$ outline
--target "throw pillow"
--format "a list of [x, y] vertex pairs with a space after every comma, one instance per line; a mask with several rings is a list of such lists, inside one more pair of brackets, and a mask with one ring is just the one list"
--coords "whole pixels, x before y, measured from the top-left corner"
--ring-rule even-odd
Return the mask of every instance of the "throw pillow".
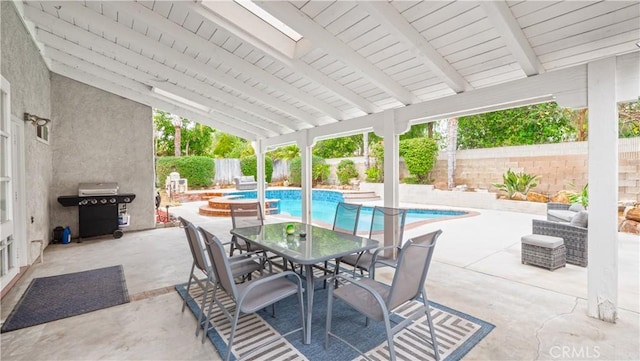
[[569, 208], [569, 210], [575, 212], [579, 212], [585, 210], [584, 206], [580, 203], [573, 203]]
[[583, 211], [578, 212], [577, 214], [573, 216], [570, 222], [570, 225], [579, 226], [577, 227], [587, 228], [588, 222], [588, 212], [583, 210]]

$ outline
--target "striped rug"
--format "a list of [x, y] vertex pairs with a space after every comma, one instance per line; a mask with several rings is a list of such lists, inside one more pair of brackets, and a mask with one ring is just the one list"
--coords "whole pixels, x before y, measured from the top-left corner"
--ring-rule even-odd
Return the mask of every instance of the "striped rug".
[[[334, 302], [334, 311], [332, 331], [348, 340], [365, 354], [360, 354], [335, 338], [331, 338], [329, 350], [324, 350], [324, 339], [327, 293], [319, 281], [319, 288], [315, 290], [312, 329], [312, 342], [309, 346], [302, 344], [302, 332], [293, 332], [285, 338], [280, 336], [300, 327], [299, 314], [297, 300], [293, 297], [280, 301], [276, 307], [276, 318], [272, 316], [270, 309], [251, 314], [241, 316], [235, 338], [232, 357], [249, 360], [309, 360], [313, 361], [354, 360], [389, 360], [383, 322], [371, 321], [367, 328], [364, 324], [364, 317], [340, 302]], [[466, 314], [430, 301], [432, 314], [441, 360], [459, 360], [486, 336], [495, 326]], [[430, 341], [428, 324], [424, 315], [411, 325], [394, 336], [394, 346], [398, 360], [433, 360], [434, 356]], [[214, 306], [213, 324], [216, 328], [209, 331], [208, 337], [223, 357], [227, 351], [227, 342], [230, 330], [230, 321]], [[192, 287], [187, 297], [186, 284], [180, 284], [175, 287], [181, 296], [187, 299], [190, 310], [197, 316], [203, 292], [197, 287]], [[405, 317], [421, 306], [421, 302], [415, 301], [396, 310], [397, 316]], [[217, 295], [227, 307], [233, 309], [233, 302], [219, 290]]]

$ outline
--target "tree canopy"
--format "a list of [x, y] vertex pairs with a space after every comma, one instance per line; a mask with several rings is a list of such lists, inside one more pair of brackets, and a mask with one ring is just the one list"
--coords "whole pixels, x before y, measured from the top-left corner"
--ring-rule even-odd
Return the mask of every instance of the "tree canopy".
[[576, 128], [572, 119], [571, 110], [561, 108], [554, 102], [521, 107], [462, 117], [458, 118], [458, 149], [467, 149], [549, 143], [554, 143], [576, 139]]
[[618, 110], [619, 114], [619, 132], [620, 138], [640, 137], [640, 99], [633, 102], [619, 104]]
[[[209, 127], [189, 120], [185, 118], [181, 118], [182, 123], [180, 127], [181, 129], [180, 153], [184, 155], [190, 155], [211, 156], [211, 147], [212, 135], [215, 131]], [[175, 136], [175, 128], [172, 122], [172, 117], [171, 113], [156, 109], [154, 111], [153, 120], [156, 133], [156, 155], [161, 156], [171, 156], [175, 154], [174, 138]]]

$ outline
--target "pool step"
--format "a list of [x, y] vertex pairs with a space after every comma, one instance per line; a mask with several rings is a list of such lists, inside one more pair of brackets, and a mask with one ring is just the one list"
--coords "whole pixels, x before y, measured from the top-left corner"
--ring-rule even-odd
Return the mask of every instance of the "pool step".
[[348, 203], [350, 201], [367, 201], [380, 200], [381, 198], [373, 191], [356, 191], [352, 192], [344, 192], [343, 195], [344, 200]]
[[[231, 217], [230, 204], [247, 203], [255, 202], [255, 199], [242, 199], [241, 196], [235, 195], [229, 195], [231, 196], [215, 197], [211, 198], [208, 200], [206, 205], [199, 207], [199, 214], [204, 216], [225, 217]], [[278, 200], [265, 200], [265, 214], [278, 214]]]

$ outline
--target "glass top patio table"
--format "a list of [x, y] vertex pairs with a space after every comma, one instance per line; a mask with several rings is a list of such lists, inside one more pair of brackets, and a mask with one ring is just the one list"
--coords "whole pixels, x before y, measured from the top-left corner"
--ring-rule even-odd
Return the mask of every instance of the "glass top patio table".
[[[304, 343], [308, 345], [311, 341], [311, 325], [314, 288], [313, 265], [318, 263], [371, 249], [378, 247], [378, 242], [368, 238], [351, 235], [312, 225], [298, 222], [284, 222], [231, 229], [231, 233], [254, 245], [283, 257], [287, 260], [302, 265], [305, 270], [305, 275], [312, 275], [305, 277], [307, 298], [306, 317], [306, 327], [304, 337]], [[294, 234], [286, 234], [287, 225], [294, 225]], [[301, 237], [301, 232], [307, 234]]]
[[[311, 265], [378, 247], [378, 242], [371, 239], [338, 232], [328, 229], [298, 222], [285, 222], [232, 229], [231, 233], [255, 245], [279, 255], [295, 263], [303, 265]], [[294, 234], [286, 234], [286, 225], [294, 225]], [[301, 236], [301, 232], [306, 233], [306, 237]]]

